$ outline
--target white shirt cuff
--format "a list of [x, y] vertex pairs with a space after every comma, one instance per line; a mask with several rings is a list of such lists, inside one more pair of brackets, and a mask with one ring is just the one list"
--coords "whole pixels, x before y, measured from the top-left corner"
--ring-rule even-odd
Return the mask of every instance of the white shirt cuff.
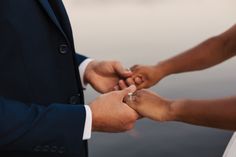
[[79, 68], [80, 77], [83, 89], [84, 88], [85, 89], [87, 85], [88, 84], [84, 81], [84, 77], [85, 71], [89, 63], [95, 59], [87, 58], [89, 59], [86, 59], [82, 62], [78, 68]]
[[90, 107], [88, 105], [84, 105], [86, 113], [85, 125], [84, 127], [83, 140], [87, 140], [91, 138], [92, 128], [92, 113]]

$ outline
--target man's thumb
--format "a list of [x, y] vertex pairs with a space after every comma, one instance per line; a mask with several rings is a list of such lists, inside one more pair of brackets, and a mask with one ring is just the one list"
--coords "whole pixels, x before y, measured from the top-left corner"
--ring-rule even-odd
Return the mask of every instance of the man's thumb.
[[129, 87], [124, 89], [120, 91], [123, 98], [124, 97], [126, 96], [130, 93], [134, 93], [136, 90], [137, 89], [135, 85], [133, 85], [129, 86]]
[[132, 76], [132, 72], [129, 70], [124, 68], [122, 65], [117, 63], [116, 65], [115, 63], [115, 68], [114, 66], [115, 70], [120, 77], [125, 78]]

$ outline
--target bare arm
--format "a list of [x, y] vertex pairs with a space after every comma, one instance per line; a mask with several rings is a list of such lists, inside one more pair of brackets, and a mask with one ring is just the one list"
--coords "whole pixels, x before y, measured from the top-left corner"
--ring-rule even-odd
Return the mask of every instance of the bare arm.
[[[217, 36], [211, 38], [203, 42], [197, 46], [190, 49], [180, 54], [169, 59], [165, 60], [161, 62], [156, 65], [151, 66], [147, 66], [137, 65], [131, 68], [133, 72], [132, 78], [127, 79], [126, 82], [129, 85], [135, 83], [139, 89], [145, 88], [149, 88], [157, 83], [162, 79], [167, 76], [173, 74], [185, 72], [201, 70], [211, 67], [220, 63], [236, 55], [236, 25], [235, 25], [225, 32]], [[120, 87], [124, 86], [124, 82], [121, 82]]]
[[172, 104], [172, 108], [173, 120], [178, 121], [184, 122], [192, 124], [211, 127], [224, 129], [231, 130], [236, 130], [236, 97], [229, 97], [231, 98], [227, 98], [215, 100], [189, 100], [177, 101]]
[[[134, 102], [127, 99], [128, 104], [140, 114], [148, 118], [158, 121], [179, 121], [197, 125], [212, 127], [231, 130], [236, 130], [236, 96], [232, 97], [215, 100], [175, 100], [173, 101], [165, 99], [154, 93], [146, 90], [141, 90], [136, 93]], [[236, 55], [236, 25], [225, 32], [217, 36], [211, 38], [191, 49], [181, 54], [166, 60], [154, 66], [136, 66], [132, 68], [134, 74], [133, 78], [139, 88], [146, 88], [155, 84], [163, 78], [171, 74], [200, 70], [216, 65]], [[143, 82], [139, 81], [141, 76]]]
[[163, 67], [166, 74], [166, 75], [171, 74], [185, 72], [199, 70], [205, 69], [211, 67], [220, 63], [236, 55], [236, 25], [235, 25], [228, 30], [220, 35], [211, 38], [207, 40], [195, 47], [181, 54], [162, 62], [157, 66], [161, 66]]
[[211, 127], [229, 130], [236, 130], [236, 96], [232, 97], [215, 100], [174, 100], [174, 101], [163, 98], [156, 94], [152, 92], [145, 90], [141, 90], [136, 93], [134, 101], [129, 101], [129, 99], [126, 99], [128, 105], [138, 112], [142, 116], [152, 119], [156, 121], [178, 121], [196, 125]]

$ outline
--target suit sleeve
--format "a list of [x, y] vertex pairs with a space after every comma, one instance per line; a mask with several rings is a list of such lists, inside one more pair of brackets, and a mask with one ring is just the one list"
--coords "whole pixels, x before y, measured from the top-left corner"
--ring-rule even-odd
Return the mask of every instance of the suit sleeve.
[[45, 146], [59, 148], [66, 153], [75, 154], [78, 150], [82, 143], [82, 139], [84, 128], [85, 117], [86, 115], [84, 106], [80, 105], [56, 104], [58, 103], [52, 104], [47, 107], [35, 104], [27, 104], [16, 101], [10, 100], [0, 97], [0, 151], [22, 151], [31, 152], [40, 151], [41, 146]]
[[85, 56], [77, 53], [75, 55], [76, 62], [78, 67], [79, 66], [81, 66], [79, 65], [89, 57], [87, 57]]

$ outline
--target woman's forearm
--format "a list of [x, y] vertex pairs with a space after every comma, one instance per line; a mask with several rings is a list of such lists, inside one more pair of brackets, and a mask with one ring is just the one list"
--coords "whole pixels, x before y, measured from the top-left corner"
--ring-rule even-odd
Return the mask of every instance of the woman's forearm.
[[157, 65], [158, 69], [164, 69], [162, 70], [164, 74], [164, 75], [168, 75], [178, 73], [193, 71], [202, 70], [211, 67], [220, 63], [236, 55], [236, 26], [233, 26], [232, 28], [218, 36], [210, 38], [197, 46], [191, 49], [186, 51], [183, 53], [166, 60], [162, 62]]
[[174, 101], [171, 106], [172, 116], [172, 120], [179, 121], [196, 125], [206, 126], [211, 127], [224, 129], [231, 130], [236, 130], [236, 97], [232, 97], [223, 99], [215, 100], [184, 100]]

